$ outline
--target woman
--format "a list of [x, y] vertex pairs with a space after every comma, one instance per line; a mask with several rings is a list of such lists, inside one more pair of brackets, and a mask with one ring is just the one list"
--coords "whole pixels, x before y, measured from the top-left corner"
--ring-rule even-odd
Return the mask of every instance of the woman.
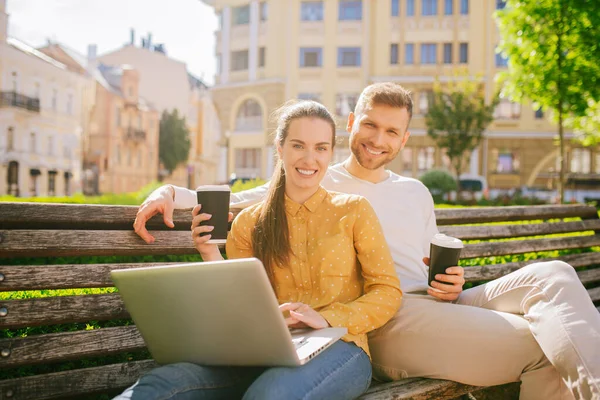
[[[371, 380], [371, 367], [366, 333], [381, 326], [393, 316], [400, 306], [401, 294], [391, 255], [374, 212], [367, 200], [359, 196], [328, 192], [319, 185], [332, 159], [335, 137], [335, 122], [325, 107], [316, 102], [306, 101], [282, 107], [280, 111], [275, 141], [279, 158], [266, 200], [241, 212], [234, 221], [226, 246], [228, 258], [256, 257], [262, 261], [281, 305], [280, 310], [290, 312], [286, 322], [291, 328], [347, 327], [348, 334], [306, 365], [295, 368], [210, 367], [184, 363], [165, 366], [152, 371], [126, 392], [127, 398], [194, 399], [242, 398], [249, 399], [351, 399], [359, 396], [368, 388]], [[199, 236], [213, 228], [199, 223], [210, 219], [210, 215], [202, 214], [200, 204], [193, 209], [192, 236], [197, 249], [206, 261], [222, 260], [218, 247], [206, 243], [211, 236]]]

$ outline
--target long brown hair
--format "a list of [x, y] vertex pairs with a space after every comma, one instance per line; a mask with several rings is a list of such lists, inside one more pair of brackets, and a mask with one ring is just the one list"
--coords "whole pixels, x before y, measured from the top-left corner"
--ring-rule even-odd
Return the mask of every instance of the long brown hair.
[[[289, 265], [291, 250], [287, 217], [285, 210], [285, 186], [286, 178], [282, 160], [278, 159], [273, 176], [270, 182], [268, 191], [258, 219], [252, 234], [252, 245], [254, 256], [261, 260], [272, 284], [274, 264], [283, 267]], [[313, 101], [301, 101], [286, 104], [276, 111], [277, 125], [274, 141], [275, 145], [283, 146], [288, 134], [290, 124], [296, 119], [305, 118], [318, 118], [330, 123], [332, 131], [332, 148], [335, 144], [335, 135], [336, 127], [334, 119], [330, 112], [321, 104]]]

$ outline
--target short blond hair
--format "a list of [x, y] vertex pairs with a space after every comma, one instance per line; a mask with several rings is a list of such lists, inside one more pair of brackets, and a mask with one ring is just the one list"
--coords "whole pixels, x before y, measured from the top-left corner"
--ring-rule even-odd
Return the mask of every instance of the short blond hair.
[[380, 83], [375, 83], [368, 86], [363, 90], [357, 102], [354, 112], [357, 116], [375, 105], [385, 105], [400, 108], [406, 108], [409, 114], [409, 118], [412, 118], [413, 110], [413, 103], [410, 92], [398, 84], [390, 82], [384, 82]]

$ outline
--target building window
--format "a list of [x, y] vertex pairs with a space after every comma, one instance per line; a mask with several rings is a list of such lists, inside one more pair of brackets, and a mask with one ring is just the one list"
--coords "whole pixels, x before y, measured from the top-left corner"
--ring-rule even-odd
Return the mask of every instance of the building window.
[[419, 113], [425, 115], [428, 111], [429, 103], [431, 98], [433, 94], [431, 91], [424, 91], [420, 93], [419, 98]]
[[63, 155], [65, 159], [71, 160], [72, 156], [71, 150], [69, 146], [65, 145], [63, 149]]
[[390, 49], [390, 64], [392, 65], [396, 65], [399, 63], [398, 44], [391, 44]]
[[595, 154], [595, 172], [596, 174], [600, 174], [600, 152]]
[[320, 103], [321, 101], [321, 95], [317, 93], [299, 93], [297, 97], [300, 100], [306, 100], [315, 101]]
[[460, 43], [459, 54], [459, 61], [461, 64], [465, 64], [468, 63], [468, 43]]
[[413, 150], [412, 148], [404, 147], [401, 151], [402, 162], [403, 168], [403, 175], [410, 177], [412, 176], [413, 156]]
[[406, 65], [410, 65], [414, 64], [414, 44], [412, 43], [406, 43], [405, 46], [405, 63]]
[[437, 60], [437, 44], [421, 44], [421, 64], [436, 64]]
[[36, 99], [40, 99], [41, 90], [40, 88], [40, 84], [39, 82], [35, 82], [34, 85], [33, 93], [33, 97]]
[[32, 197], [36, 197], [39, 193], [38, 186], [40, 171], [36, 169], [31, 169], [30, 172], [30, 194]]
[[121, 125], [121, 111], [118, 105], [115, 109], [115, 119], [116, 127], [120, 127]]
[[435, 148], [431, 146], [428, 147], [420, 148], [418, 152], [417, 159], [417, 166], [420, 173], [430, 170], [434, 167], [435, 155]]
[[494, 118], [499, 119], [519, 119], [521, 114], [521, 107], [520, 103], [511, 102], [511, 101], [503, 97], [500, 101], [495, 110], [494, 114]]
[[126, 154], [126, 164], [127, 166], [131, 166], [131, 158], [132, 160], [131, 154], [131, 150], [129, 149], [127, 149]]
[[52, 136], [49, 136], [48, 139], [48, 146], [47, 153], [49, 156], [53, 156], [54, 154], [54, 141]]
[[7, 134], [7, 151], [13, 151], [14, 149], [14, 128], [12, 127], [8, 127]]
[[248, 69], [248, 50], [243, 50], [239, 51], [233, 51], [231, 54], [231, 61], [232, 59], [231, 70], [234, 71], [240, 71]]
[[407, 0], [406, 3], [406, 15], [409, 17], [411, 17], [415, 15], [415, 5], [414, 0]]
[[72, 107], [73, 100], [73, 96], [70, 92], [68, 95], [67, 93], [67, 113], [70, 115], [72, 115], [73, 112]]
[[258, 67], [261, 68], [265, 66], [265, 57], [266, 51], [265, 47], [261, 47], [259, 48]]
[[352, 0], [339, 0], [339, 20], [362, 20], [362, 1], [360, 0], [356, 1]]
[[323, 21], [323, 1], [303, 1], [301, 4], [301, 21]]
[[138, 168], [142, 166], [142, 155], [141, 150], [138, 150], [137, 155], [137, 166]]
[[256, 100], [252, 99], [248, 99], [241, 105], [236, 118], [236, 131], [258, 131], [262, 130], [262, 119], [263, 115], [262, 108]]
[[336, 115], [344, 117], [348, 116], [349, 112], [354, 112], [359, 96], [359, 94], [351, 94], [343, 93], [336, 95]]
[[53, 89], [52, 91], [52, 95], [51, 104], [52, 110], [56, 111], [57, 109], [57, 95], [58, 97], [57, 89]]
[[443, 46], [443, 60], [444, 64], [452, 64], [452, 43], [445, 43]]
[[300, 67], [322, 67], [322, 48], [300, 48]]
[[265, 1], [264, 1], [260, 3], [260, 21], [267, 21], [268, 17], [268, 3]]
[[541, 107], [539, 107], [535, 112], [535, 119], [544, 119], [544, 113]]
[[32, 153], [36, 153], [37, 151], [37, 145], [36, 134], [33, 132], [31, 132], [30, 135], [30, 152]]
[[391, 3], [391, 15], [395, 17], [399, 16], [399, 0], [392, 0]]
[[422, 15], [425, 16], [430, 16], [437, 15], [437, 4], [438, 0], [423, 0], [422, 3]]
[[11, 75], [12, 75], [12, 91], [16, 93], [18, 92], [18, 73], [14, 71], [13, 71]]
[[495, 63], [496, 67], [506, 67], [508, 64], [508, 58], [503, 55], [505, 54], [500, 53], [496, 53], [495, 56]]
[[115, 159], [116, 161], [116, 165], [120, 165], [121, 163], [121, 157], [120, 146], [117, 144], [115, 148], [115, 155], [116, 155]]
[[218, 74], [221, 74], [223, 72], [222, 67], [222, 54], [216, 54], [216, 70]]
[[453, 1], [455, 0], [445, 0], [444, 13], [446, 15], [452, 15], [453, 13]]
[[55, 187], [57, 171], [48, 171], [48, 195], [51, 196], [55, 196]]
[[514, 174], [519, 172], [520, 164], [517, 150], [504, 150], [492, 149], [492, 157], [496, 159], [495, 172], [502, 174]]
[[[236, 174], [238, 174], [238, 177], [251, 178], [256, 176], [243, 176], [245, 172], [239, 171], [243, 169], [259, 170], [261, 165], [261, 149], [257, 148], [247, 148], [239, 149], [239, 148], [235, 150], [235, 162]], [[251, 173], [257, 174], [258, 171], [254, 171]]]
[[496, 0], [496, 9], [499, 10], [504, 9], [506, 5], [506, 0]]
[[469, 0], [460, 0], [460, 11], [461, 15], [468, 15], [469, 13]]
[[361, 49], [357, 47], [339, 47], [338, 50], [338, 57], [337, 66], [361, 66]]
[[250, 9], [249, 5], [245, 5], [245, 6], [234, 7], [232, 11], [232, 24], [235, 25], [241, 25], [248, 24], [250, 19]]
[[591, 153], [589, 149], [578, 148], [574, 148], [571, 152], [570, 167], [570, 172], [575, 173], [589, 174], [591, 171]]

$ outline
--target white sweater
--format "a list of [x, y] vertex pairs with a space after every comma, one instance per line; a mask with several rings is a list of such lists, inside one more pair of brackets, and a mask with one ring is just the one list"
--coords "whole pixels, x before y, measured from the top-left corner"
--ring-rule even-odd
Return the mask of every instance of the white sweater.
[[[429, 255], [429, 241], [438, 232], [435, 217], [433, 200], [427, 188], [418, 180], [404, 177], [388, 171], [389, 177], [380, 183], [373, 183], [359, 179], [350, 174], [341, 164], [330, 167], [321, 185], [329, 190], [360, 195], [368, 199], [378, 216], [394, 260], [396, 270], [400, 280], [402, 290], [407, 293], [427, 290], [427, 281], [428, 267], [422, 262], [422, 258]], [[268, 184], [251, 190], [232, 194], [231, 207], [243, 208], [261, 201], [267, 192]], [[197, 204], [196, 191], [175, 187], [175, 208], [190, 208]]]

